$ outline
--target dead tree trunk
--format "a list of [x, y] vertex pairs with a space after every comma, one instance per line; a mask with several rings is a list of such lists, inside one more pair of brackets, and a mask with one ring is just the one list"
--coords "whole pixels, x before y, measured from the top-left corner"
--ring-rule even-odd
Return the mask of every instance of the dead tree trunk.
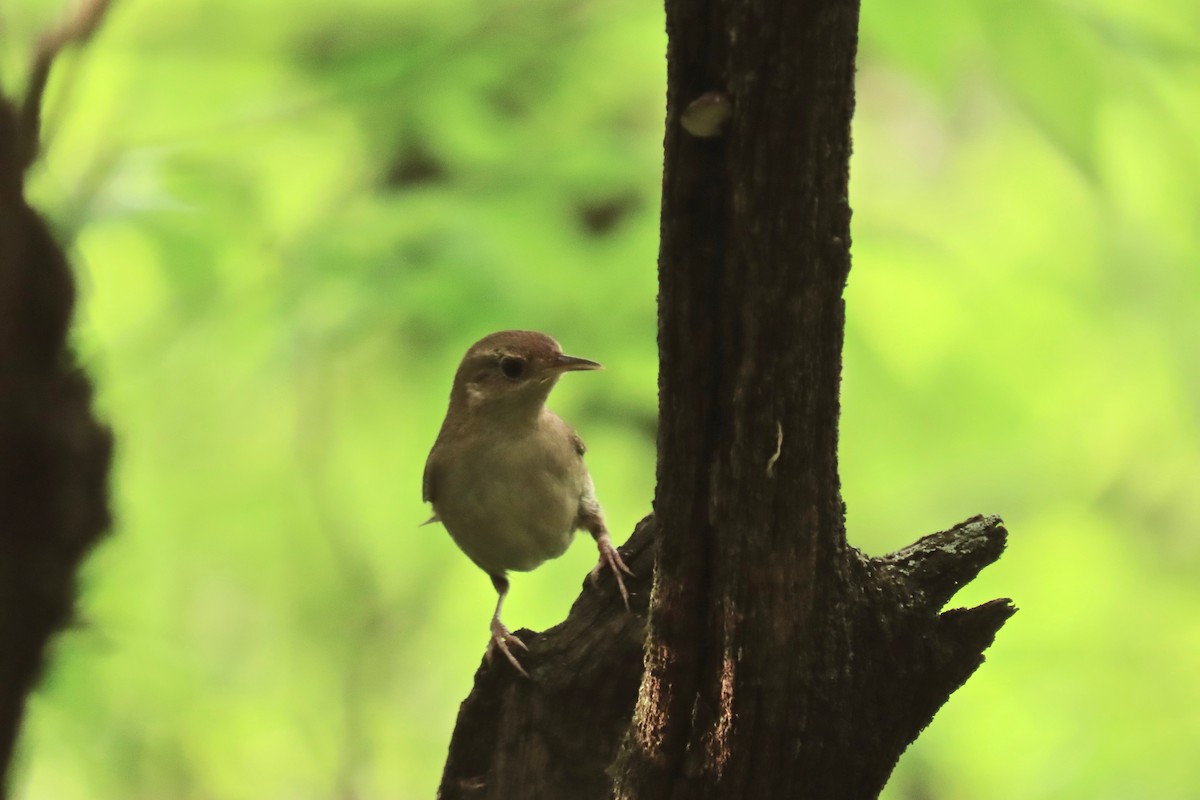
[[109, 528], [107, 479], [112, 445], [110, 432], [91, 415], [91, 385], [76, 363], [66, 340], [74, 303], [74, 282], [65, 256], [46, 223], [24, 200], [24, 176], [37, 155], [40, 100], [53, 57], [64, 44], [84, 39], [94, 30], [107, 3], [102, 0], [86, 5], [77, 17], [45, 37], [35, 57], [29, 91], [21, 108], [0, 96], [0, 798], [7, 796], [7, 777], [27, 695], [36, 683], [50, 638], [69, 622], [75, 603], [75, 574], [85, 555]]
[[977, 517], [884, 558], [870, 559], [847, 545], [837, 466], [838, 395], [844, 322], [843, 290], [849, 270], [848, 170], [858, 3], [847, 0], [668, 0], [669, 63], [660, 270], [660, 431], [655, 514], [640, 524], [625, 557], [636, 573], [634, 614], [626, 614], [611, 588], [585, 591], [563, 624], [528, 639], [528, 681], [503, 665], [481, 669], [460, 713], [441, 787], [442, 798], [810, 798], [844, 800], [877, 796], [902, 751], [982, 661], [982, 652], [1014, 609], [1007, 599], [942, 613], [950, 595], [1001, 554], [1006, 533], [997, 517]]

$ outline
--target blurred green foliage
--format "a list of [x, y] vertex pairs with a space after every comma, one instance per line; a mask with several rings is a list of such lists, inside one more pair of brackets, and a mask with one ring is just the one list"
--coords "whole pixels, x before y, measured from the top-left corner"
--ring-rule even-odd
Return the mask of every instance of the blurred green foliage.
[[[16, 787], [21, 800], [116, 798], [431, 798], [457, 709], [482, 653], [494, 591], [437, 526], [421, 528], [420, 475], [460, 353], [477, 337], [504, 326], [544, 329], [609, 371], [564, 380], [553, 405], [580, 429], [615, 532], [628, 531], [649, 508], [654, 476], [656, 246], [666, 44], [660, 7], [628, 0], [241, 2], [120, 0], [92, 47], [62, 59], [50, 89], [48, 152], [31, 188], [73, 247], [83, 289], [77, 337], [120, 441], [115, 481], [118, 530], [86, 570], [81, 624], [62, 638], [26, 725]], [[885, 798], [1196, 798], [1200, 788], [1200, 390], [1200, 7], [1192, 0], [865, 1], [852, 184], [854, 263], [849, 289], [841, 462], [852, 542], [877, 554], [978, 512], [1001, 512], [1011, 528], [1010, 552], [958, 598], [964, 604], [1011, 595], [1023, 610], [1001, 633], [985, 664], [903, 758]], [[505, 618], [536, 630], [562, 619], [595, 555], [587, 542], [515, 583]], [[0, 81], [16, 90], [35, 36], [60, 14], [60, 2], [20, 0], [0, 8]]]

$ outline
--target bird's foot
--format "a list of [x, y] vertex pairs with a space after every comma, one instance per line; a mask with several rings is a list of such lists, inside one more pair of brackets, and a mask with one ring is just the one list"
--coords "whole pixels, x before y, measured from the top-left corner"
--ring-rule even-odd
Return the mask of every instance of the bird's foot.
[[498, 618], [493, 618], [491, 625], [491, 637], [484, 657], [490, 666], [494, 650], [499, 650], [513, 667], [526, 678], [530, 677], [509, 648], [509, 643], [528, 651], [528, 647], [516, 636], [509, 631]]
[[611, 569], [616, 579], [625, 607], [629, 610], [629, 596], [622, 577], [622, 573], [632, 577], [634, 573], [625, 565], [618, 550], [612, 546], [609, 536], [605, 531], [596, 540], [600, 555], [599, 561], [590, 574], [590, 578], [593, 584], [597, 584], [601, 573], [607, 568]]

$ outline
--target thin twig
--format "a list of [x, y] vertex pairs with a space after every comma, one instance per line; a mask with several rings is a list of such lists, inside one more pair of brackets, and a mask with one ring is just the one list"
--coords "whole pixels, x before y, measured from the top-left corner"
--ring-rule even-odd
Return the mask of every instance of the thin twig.
[[34, 161], [38, 152], [42, 102], [52, 65], [60, 52], [68, 46], [85, 44], [96, 32], [111, 5], [113, 0], [85, 0], [73, 15], [69, 16], [58, 25], [43, 34], [35, 50], [29, 73], [29, 80], [21, 111], [20, 124], [22, 151], [21, 170], [27, 169]]

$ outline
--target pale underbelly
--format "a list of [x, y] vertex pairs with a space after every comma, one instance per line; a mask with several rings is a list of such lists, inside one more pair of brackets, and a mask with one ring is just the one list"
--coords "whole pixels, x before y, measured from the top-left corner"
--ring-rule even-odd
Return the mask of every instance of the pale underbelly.
[[[442, 522], [460, 549], [480, 568], [492, 574], [533, 569], [545, 561], [562, 555], [572, 541], [582, 488], [576, 487], [570, 477], [536, 472], [531, 480], [521, 481], [498, 479], [486, 481], [463, 481], [449, 480], [444, 488], [455, 501], [443, 504], [437, 510]], [[509, 471], [509, 475], [522, 474], [518, 471]]]

